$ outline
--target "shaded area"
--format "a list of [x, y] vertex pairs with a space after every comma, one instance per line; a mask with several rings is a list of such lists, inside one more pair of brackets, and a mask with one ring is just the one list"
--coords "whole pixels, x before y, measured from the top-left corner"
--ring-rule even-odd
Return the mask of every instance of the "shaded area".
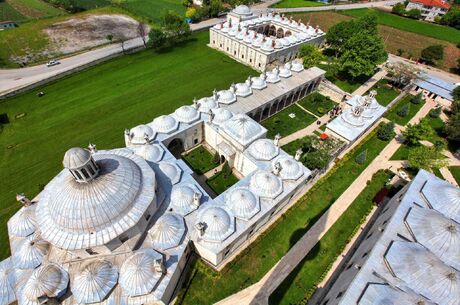
[[205, 173], [219, 165], [219, 158], [215, 159], [215, 157], [202, 145], [201, 145], [188, 152], [181, 157], [186, 162], [195, 173], [199, 175], [205, 174]]

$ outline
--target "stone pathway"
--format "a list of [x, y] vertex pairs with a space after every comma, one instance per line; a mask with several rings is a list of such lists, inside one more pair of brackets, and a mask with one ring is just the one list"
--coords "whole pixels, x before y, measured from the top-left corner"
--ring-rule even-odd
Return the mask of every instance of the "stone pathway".
[[447, 167], [443, 167], [445, 168], [440, 168], [440, 172], [446, 181], [447, 181], [455, 186], [459, 186], [457, 182], [452, 174]]
[[384, 77], [385, 77], [387, 73], [386, 70], [382, 69], [375, 74], [367, 81], [358, 88], [352, 93], [353, 97], [355, 95], [363, 95], [370, 89], [380, 80]]

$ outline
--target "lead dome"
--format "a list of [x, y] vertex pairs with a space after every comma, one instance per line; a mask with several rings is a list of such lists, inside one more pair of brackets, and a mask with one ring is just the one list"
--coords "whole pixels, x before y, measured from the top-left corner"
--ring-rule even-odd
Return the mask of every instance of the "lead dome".
[[228, 192], [225, 198], [226, 206], [227, 204], [233, 213], [234, 213], [235, 217], [245, 220], [249, 220], [260, 211], [260, 204], [258, 198], [250, 191], [246, 188], [241, 187], [237, 187]]
[[156, 134], [151, 127], [147, 125], [141, 124], [129, 130], [130, 143], [134, 144], [141, 145], [146, 143], [146, 139], [147, 137], [150, 142], [154, 139]]
[[227, 109], [223, 108], [219, 108], [212, 110], [213, 115], [214, 113], [213, 123], [217, 125], [220, 125], [229, 120], [233, 116], [232, 112]]
[[262, 161], [267, 161], [271, 160], [279, 154], [279, 147], [274, 144], [272, 140], [266, 139], [260, 139], [251, 144], [251, 145], [248, 149], [249, 153], [255, 158]]
[[243, 145], [247, 145], [262, 135], [264, 131], [260, 125], [246, 115], [242, 114], [236, 114], [229, 120], [223, 124], [223, 128], [227, 134], [228, 134], [236, 140]]
[[281, 166], [281, 169], [279, 174], [282, 179], [289, 180], [296, 180], [300, 178], [303, 174], [303, 169], [299, 162], [290, 156], [281, 156], [277, 158], [272, 162], [272, 168], [275, 169], [277, 163]]
[[239, 15], [251, 15], [252, 13], [252, 12], [248, 6], [244, 5], [238, 5], [232, 12]]
[[[170, 206], [172, 207], [174, 211], [182, 215], [186, 215], [193, 211], [197, 209], [199, 204], [199, 200], [201, 196], [201, 193], [197, 191], [196, 187], [190, 184], [179, 184], [181, 185], [176, 185], [172, 188], [171, 193], [171, 202]], [[198, 203], [195, 205], [194, 200], [195, 196], [198, 196]]]
[[154, 119], [152, 123], [153, 128], [154, 128], [157, 132], [167, 134], [177, 130], [178, 126], [178, 123], [175, 118], [169, 115], [163, 115]]
[[440, 180], [433, 180], [428, 182], [422, 190], [423, 195], [426, 197], [432, 207], [436, 210], [448, 217], [453, 219], [460, 224], [460, 189], [455, 187], [444, 181]]
[[53, 297], [58, 298], [64, 295], [66, 291], [69, 282], [69, 278], [67, 272], [63, 269], [57, 265], [53, 263], [48, 263], [50, 264], [43, 265], [39, 267], [33, 271], [30, 277], [25, 284], [23, 293], [27, 299], [34, 302], [42, 297], [46, 297], [51, 298]]
[[200, 119], [200, 114], [196, 109], [191, 106], [187, 105], [185, 105], [175, 110], [174, 114], [178, 121], [183, 123], [190, 124]]
[[178, 246], [183, 237], [185, 233], [185, 227], [183, 218], [179, 214], [173, 213], [166, 213], [157, 220], [154, 225], [150, 231], [152, 242], [153, 247], [162, 251]]
[[236, 102], [237, 98], [235, 94], [230, 90], [222, 90], [218, 92], [218, 102], [221, 104], [225, 104], [227, 105]]
[[63, 164], [65, 168], [70, 169], [76, 169], [80, 168], [84, 166], [89, 162], [91, 158], [91, 154], [89, 150], [78, 147], [74, 147], [66, 151], [66, 152], [63, 159]]
[[224, 240], [229, 236], [235, 231], [235, 224], [234, 219], [232, 214], [228, 211], [222, 207], [216, 206], [208, 206], [199, 210], [198, 222], [205, 224], [204, 234], [201, 238], [204, 240], [212, 242], [220, 242]]
[[137, 154], [143, 158], [144, 160], [152, 162], [158, 162], [163, 158], [164, 152], [163, 148], [160, 145], [156, 144], [151, 144], [147, 145], [144, 145], [139, 148], [137, 152]]
[[250, 180], [250, 190], [254, 193], [262, 197], [270, 199], [274, 199], [275, 198], [282, 193], [283, 189], [283, 185], [281, 180], [271, 172], [263, 171], [259, 171], [254, 173]]

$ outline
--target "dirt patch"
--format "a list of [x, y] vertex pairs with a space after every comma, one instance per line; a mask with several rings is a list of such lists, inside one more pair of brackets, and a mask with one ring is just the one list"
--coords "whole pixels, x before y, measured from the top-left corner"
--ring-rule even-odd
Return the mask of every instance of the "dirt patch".
[[330, 27], [342, 21], [347, 21], [353, 18], [352, 17], [339, 14], [331, 12], [317, 12], [313, 13], [309, 13], [295, 14], [292, 15], [295, 20], [301, 19], [305, 23], [309, 22], [313, 26], [319, 25], [320, 28], [324, 31], [328, 31]]
[[138, 29], [139, 23], [135, 20], [129, 17], [122, 15], [88, 15], [80, 18], [72, 18], [65, 21], [53, 24], [49, 26], [44, 30], [49, 37], [50, 45], [50, 49], [57, 53], [65, 54], [77, 52], [89, 48], [108, 43], [110, 41], [106, 38], [110, 35], [113, 37], [113, 41], [119, 41], [131, 39], [138, 36]]
[[42, 12], [38, 11], [26, 6], [21, 4], [14, 1], [5, 1], [17, 11], [24, 16], [28, 17], [35, 18], [43, 17], [44, 15]]

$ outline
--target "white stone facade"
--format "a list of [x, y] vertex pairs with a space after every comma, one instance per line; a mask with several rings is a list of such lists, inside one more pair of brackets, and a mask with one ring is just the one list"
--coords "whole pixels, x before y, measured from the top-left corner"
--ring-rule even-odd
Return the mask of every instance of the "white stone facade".
[[423, 18], [428, 21], [434, 21], [437, 16], [441, 17], [447, 13], [451, 5], [445, 1], [441, 0], [422, 0], [420, 1], [410, 1], [406, 7], [407, 11], [414, 9], [420, 10]]

